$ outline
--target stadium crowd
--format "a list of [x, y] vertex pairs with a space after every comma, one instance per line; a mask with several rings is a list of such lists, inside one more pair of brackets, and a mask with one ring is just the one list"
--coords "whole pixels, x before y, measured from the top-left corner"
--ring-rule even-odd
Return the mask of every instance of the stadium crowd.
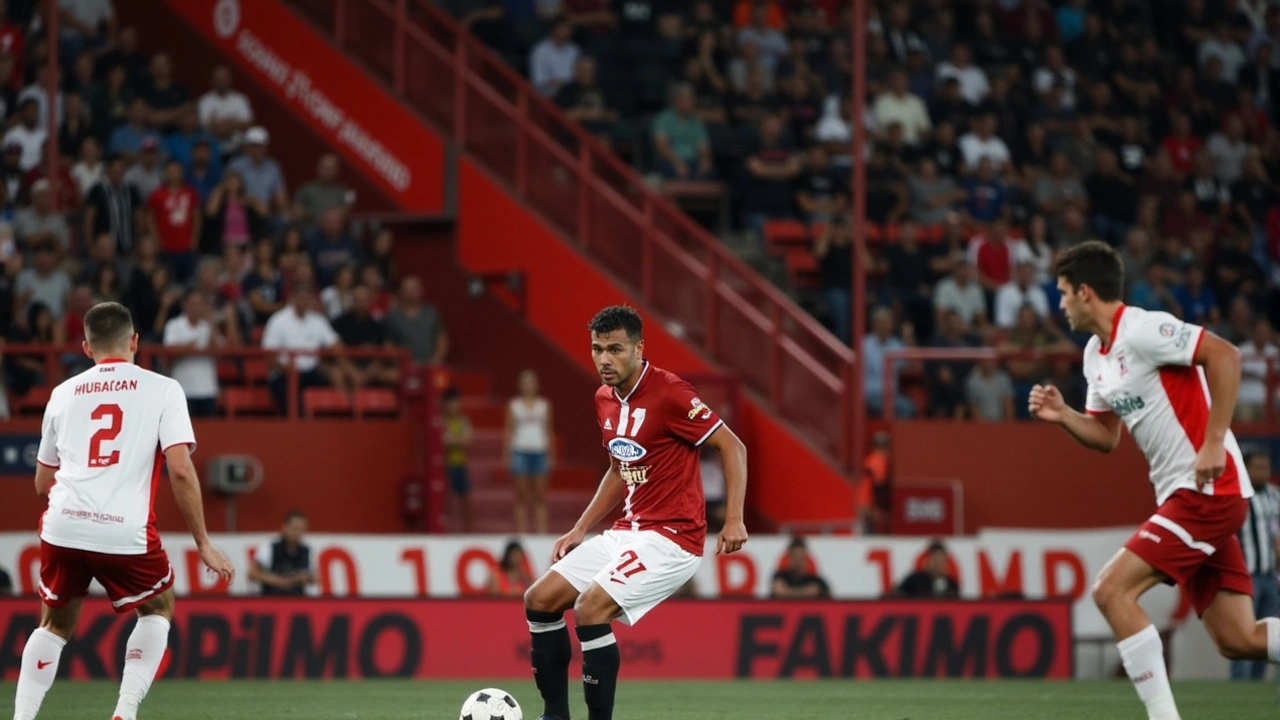
[[[1066, 329], [1049, 269], [1058, 251], [1095, 237], [1116, 246], [1126, 261], [1126, 301], [1208, 325], [1248, 354], [1240, 400], [1241, 417], [1258, 418], [1267, 402], [1266, 359], [1279, 355], [1273, 338], [1280, 314], [1274, 280], [1280, 267], [1280, 211], [1274, 182], [1280, 177], [1280, 5], [1269, 0], [1053, 0], [877, 0], [868, 3], [865, 127], [868, 239], [860, 247], [847, 218], [852, 158], [850, 2], [838, 0], [438, 0], [476, 34], [504, 55], [575, 120], [646, 172], [681, 180], [715, 179], [726, 184], [757, 255], [786, 258], [790, 284], [841, 339], [851, 342], [851, 263], [865, 263], [874, 305], [862, 347], [869, 403], [878, 412], [889, 382], [897, 413], [998, 420], [1024, 416], [1029, 385], [1051, 377], [1079, 407], [1084, 383], [1066, 359], [903, 364], [885, 378], [882, 352], [904, 346], [1070, 350], [1083, 341]], [[776, 229], [801, 227], [799, 249]]]
[[[198, 352], [222, 346], [249, 346], [298, 351], [350, 347], [406, 347], [414, 362], [440, 362], [447, 351], [447, 339], [438, 311], [424, 302], [422, 280], [395, 272], [390, 231], [351, 222], [354, 193], [342, 180], [342, 166], [334, 154], [317, 158], [314, 178], [288, 178], [272, 155], [270, 130], [256, 123], [253, 108], [227, 67], [213, 68], [204, 87], [188, 87], [176, 80], [172, 60], [163, 53], [148, 56], [139, 50], [139, 28], [118, 26], [111, 0], [0, 1], [0, 338], [11, 344], [74, 344], [83, 339], [83, 313], [96, 302], [116, 300], [130, 308], [143, 341], [196, 353], [160, 366], [182, 382], [195, 415], [215, 415], [220, 382], [267, 382], [279, 411], [286, 407], [285, 357], [267, 356], [265, 369], [256, 379], [234, 359], [218, 360]], [[4, 416], [9, 414], [8, 400], [39, 411], [50, 386], [89, 361], [73, 352], [50, 364], [44, 357], [16, 353], [3, 356]], [[391, 360], [297, 357], [294, 361], [302, 388], [327, 384], [341, 390], [398, 385], [398, 368]], [[51, 69], [42, 12], [53, 7], [61, 21], [58, 67]], [[51, 71], [59, 87], [51, 127], [47, 86]], [[57, 159], [47, 158], [56, 136]]]

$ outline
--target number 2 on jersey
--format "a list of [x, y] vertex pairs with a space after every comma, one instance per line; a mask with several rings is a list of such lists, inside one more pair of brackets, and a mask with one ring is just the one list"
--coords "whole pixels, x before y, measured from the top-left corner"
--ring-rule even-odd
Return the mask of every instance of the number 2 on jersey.
[[93, 468], [109, 467], [118, 463], [120, 458], [119, 450], [113, 450], [105, 456], [102, 451], [102, 443], [114, 441], [120, 433], [122, 428], [123, 412], [119, 406], [114, 404], [104, 404], [96, 407], [91, 414], [91, 419], [96, 421], [105, 418], [109, 419], [109, 426], [98, 429], [91, 437], [89, 447], [88, 467]]
[[[618, 437], [624, 437], [629, 436], [634, 438], [638, 433], [645, 420], [647, 412], [645, 408], [637, 408], [631, 414], [629, 406], [623, 405], [620, 415], [618, 426], [616, 433]], [[628, 419], [631, 424], [630, 430], [628, 433]]]

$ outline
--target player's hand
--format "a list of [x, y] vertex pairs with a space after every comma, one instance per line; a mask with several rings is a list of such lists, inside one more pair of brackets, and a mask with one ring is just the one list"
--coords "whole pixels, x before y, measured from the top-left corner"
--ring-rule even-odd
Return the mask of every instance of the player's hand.
[[1062, 396], [1056, 387], [1049, 385], [1044, 386], [1036, 384], [1031, 390], [1028, 403], [1030, 414], [1039, 419], [1049, 422], [1061, 422], [1066, 406]]
[[575, 528], [559, 538], [558, 538], [553, 548], [553, 554], [552, 561], [556, 562], [562, 559], [571, 551], [583, 542], [585, 538], [585, 531]]
[[1225, 447], [1222, 440], [1211, 440], [1206, 438], [1196, 458], [1195, 467], [1197, 487], [1202, 489], [1206, 484], [1221, 476], [1225, 469], [1226, 457]]
[[235, 577], [235, 568], [225, 555], [211, 544], [206, 544], [198, 547], [199, 557], [209, 570], [217, 574], [223, 581], [230, 583]]
[[741, 549], [748, 540], [748, 533], [742, 520], [727, 521], [718, 536], [716, 553], [731, 554]]

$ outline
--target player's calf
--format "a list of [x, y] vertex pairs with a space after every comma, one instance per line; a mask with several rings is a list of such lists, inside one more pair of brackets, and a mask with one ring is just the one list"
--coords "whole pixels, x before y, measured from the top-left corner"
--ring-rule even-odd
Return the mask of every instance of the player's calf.
[[622, 608], [598, 584], [594, 584], [578, 598], [575, 608], [576, 631], [583, 653], [583, 687], [590, 720], [612, 720], [620, 662], [620, 653], [612, 629], [611, 622], [622, 615]]
[[569, 583], [556, 573], [547, 573], [525, 593], [526, 616], [530, 631], [530, 658], [536, 684], [544, 701], [544, 715], [559, 720], [570, 720], [569, 709], [568, 668], [572, 653], [571, 640], [564, 616], [565, 610], [572, 606], [577, 593]]
[[1223, 591], [1218, 593], [1213, 602], [1204, 612], [1202, 618], [1203, 624], [1221, 655], [1228, 660], [1266, 660], [1273, 663], [1280, 663], [1280, 619], [1270, 617], [1255, 621], [1251, 597], [1242, 593]]
[[145, 604], [137, 608], [138, 620], [126, 643], [126, 655], [119, 697], [113, 717], [122, 720], [136, 720], [137, 711], [159, 671], [166, 649], [174, 603], [173, 590], [169, 588], [154, 597]]
[[41, 626], [32, 633], [24, 646], [19, 677], [15, 695], [14, 720], [34, 720], [56, 676], [61, 653], [76, 628], [82, 599], [76, 598], [59, 607], [45, 605], [42, 611]]

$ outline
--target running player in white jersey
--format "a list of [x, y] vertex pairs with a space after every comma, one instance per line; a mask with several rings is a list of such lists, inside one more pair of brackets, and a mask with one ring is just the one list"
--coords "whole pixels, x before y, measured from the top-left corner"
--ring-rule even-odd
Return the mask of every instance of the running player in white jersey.
[[116, 612], [136, 611], [139, 619], [127, 642], [122, 684], [113, 720], [136, 720], [137, 710], [159, 669], [166, 647], [173, 610], [173, 571], [155, 528], [154, 500], [163, 465], [167, 460], [173, 493], [197, 545], [200, 558], [210, 570], [230, 582], [235, 571], [227, 558], [212, 545], [206, 532], [198, 477], [189, 455], [196, 445], [184, 395], [176, 381], [133, 365], [138, 342], [129, 311], [116, 302], [96, 305], [86, 313], [84, 352], [95, 360], [95, 366], [61, 383], [53, 391], [44, 416], [35, 484], [37, 494], [48, 497], [48, 508], [40, 520], [41, 560], [39, 591], [44, 605], [40, 627], [32, 633], [24, 648], [16, 694], [14, 720], [33, 720], [54, 680], [63, 648], [76, 629], [81, 604], [94, 578], [102, 584]]
[[1073, 329], [1093, 334], [1085, 350], [1083, 365], [1088, 387], [1085, 413], [1067, 408], [1057, 388], [1036, 385], [1029, 398], [1030, 413], [1043, 420], [1059, 424], [1085, 447], [1108, 453], [1118, 445], [1123, 422], [1148, 460], [1158, 508], [1098, 574], [1092, 596], [1115, 634], [1123, 664], [1152, 720], [1175, 720], [1179, 717], [1168, 680], [1160, 635], [1137, 601], [1142, 594], [1160, 582], [1182, 586], [1220, 652], [1226, 659], [1280, 661], [1280, 618], [1256, 619], [1251, 601], [1252, 584], [1237, 537], [1253, 490], [1244, 473], [1244, 462], [1230, 427], [1242, 367], [1239, 351], [1224, 339], [1166, 313], [1127, 307], [1122, 303], [1123, 265], [1117, 252], [1109, 246], [1092, 240], [1065, 251], [1054, 264], [1062, 306]]

